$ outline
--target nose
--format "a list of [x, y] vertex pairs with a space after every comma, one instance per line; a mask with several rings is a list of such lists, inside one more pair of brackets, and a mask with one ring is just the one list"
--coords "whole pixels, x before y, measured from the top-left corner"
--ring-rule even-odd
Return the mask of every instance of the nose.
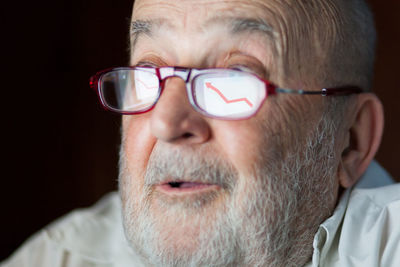
[[156, 138], [162, 141], [171, 143], [190, 144], [200, 144], [206, 142], [210, 137], [210, 127], [206, 119], [201, 114], [194, 110], [189, 101], [186, 91], [186, 83], [180, 78], [176, 77], [172, 77], [165, 80], [163, 91], [156, 105], [151, 113], [150, 121], [151, 131]]

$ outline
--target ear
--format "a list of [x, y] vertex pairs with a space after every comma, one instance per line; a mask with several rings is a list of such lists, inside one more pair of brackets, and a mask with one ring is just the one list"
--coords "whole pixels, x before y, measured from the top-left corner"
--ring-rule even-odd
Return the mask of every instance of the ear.
[[371, 93], [364, 93], [356, 96], [356, 107], [351, 112], [352, 114], [350, 120], [348, 129], [346, 133], [346, 142], [342, 148], [342, 154], [338, 172], [339, 176], [339, 182], [342, 187], [347, 188], [353, 186], [359, 179], [366, 170], [368, 166], [373, 159], [379, 147], [383, 131], [384, 120], [383, 107], [377, 96]]

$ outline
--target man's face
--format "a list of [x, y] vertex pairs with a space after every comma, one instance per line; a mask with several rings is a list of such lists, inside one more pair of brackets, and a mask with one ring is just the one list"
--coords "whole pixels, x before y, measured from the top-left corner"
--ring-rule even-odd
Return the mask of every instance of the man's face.
[[[320, 222], [329, 215], [334, 206], [338, 186], [335, 179], [336, 155], [334, 142], [335, 128], [321, 119], [323, 111], [323, 102], [318, 98], [282, 95], [270, 96], [255, 116], [247, 120], [229, 121], [208, 118], [196, 112], [189, 103], [184, 82], [179, 78], [170, 78], [165, 81], [164, 90], [155, 108], [146, 114], [123, 117], [123, 137], [121, 151], [120, 189], [123, 204], [125, 231], [132, 246], [150, 263], [175, 266], [222, 265], [271, 265], [288, 266], [287, 262], [304, 263], [310, 257], [313, 236]], [[131, 64], [147, 66], [178, 66], [198, 68], [238, 68], [274, 81], [283, 80], [275, 63], [276, 56], [274, 44], [278, 39], [271, 25], [276, 21], [273, 5], [267, 1], [171, 0], [136, 0], [132, 21], [145, 21], [147, 28], [132, 36], [133, 41]], [[301, 81], [296, 84], [284, 84], [296, 88]], [[272, 24], [255, 25], [261, 21]]]

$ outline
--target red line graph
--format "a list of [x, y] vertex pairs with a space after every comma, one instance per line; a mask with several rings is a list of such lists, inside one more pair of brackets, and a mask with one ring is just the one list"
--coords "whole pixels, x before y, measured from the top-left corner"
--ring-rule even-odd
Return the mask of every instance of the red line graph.
[[230, 100], [225, 97], [220, 90], [215, 87], [210, 83], [208, 82], [206, 82], [206, 87], [216, 92], [223, 100], [225, 102], [228, 104], [238, 102], [245, 102], [251, 107], [253, 107], [253, 105], [247, 98], [243, 98], [235, 99]]
[[153, 90], [159, 88], [156, 86], [149, 86], [144, 82], [137, 78], [135, 78], [135, 80], [141, 83], [141, 85], [142, 83], [144, 87], [149, 90]]

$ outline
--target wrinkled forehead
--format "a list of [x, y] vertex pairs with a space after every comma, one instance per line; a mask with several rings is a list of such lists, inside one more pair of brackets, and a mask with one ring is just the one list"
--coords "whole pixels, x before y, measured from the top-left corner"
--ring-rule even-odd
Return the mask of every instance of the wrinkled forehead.
[[209, 21], [216, 17], [244, 17], [262, 20], [266, 19], [266, 8], [272, 4], [267, 1], [253, 0], [179, 0], [137, 0], [134, 5], [133, 14], [133, 19], [135, 20], [148, 19], [160, 17], [167, 17], [179, 21], [179, 26], [187, 27], [195, 25], [202, 25], [204, 22]]
[[[333, 26], [337, 20], [336, 1], [306, 0], [289, 0], [285, 1], [271, 0], [137, 0], [134, 5], [132, 20], [131, 42], [134, 46], [140, 34], [150, 34], [162, 32], [163, 36], [158, 42], [173, 38], [168, 34], [172, 32], [175, 38], [180, 40], [180, 53], [191, 49], [204, 50], [202, 45], [222, 49], [221, 42], [211, 43], [216, 38], [229, 40], [231, 44], [236, 41], [225, 35], [233, 33], [251, 33], [251, 38], [255, 35], [262, 36], [263, 40], [259, 39], [251, 44], [261, 43], [267, 40], [271, 41], [269, 46], [264, 46], [269, 51], [270, 55], [255, 55], [263, 60], [263, 56], [273, 62], [276, 74], [282, 78], [276, 77], [275, 82], [282, 83], [290, 79], [296, 84], [298, 79], [307, 80], [313, 80], [313, 77], [323, 76], [323, 74], [316, 75], [316, 71], [323, 72], [322, 63], [317, 61], [326, 60], [332, 45], [337, 35]], [[209, 33], [208, 40], [197, 38], [201, 35], [194, 33]], [[248, 50], [261, 51], [264, 47], [246, 47]], [[210, 34], [214, 29], [214, 37]], [[245, 39], [242, 34], [241, 43]]]
[[[131, 47], [133, 54], [143, 53], [150, 50], [152, 46], [163, 47], [167, 54], [171, 55], [175, 53], [176, 57], [193, 59], [193, 55], [189, 56], [184, 54], [196, 52], [198, 58], [206, 58], [211, 61], [213, 56], [220, 55], [227, 51], [238, 50], [245, 54], [251, 54], [267, 65], [271, 60], [272, 48], [275, 42], [275, 32], [268, 16], [267, 7], [263, 1], [255, 1], [243, 0], [239, 1], [205, 0], [196, 1], [192, 0], [140, 0], [135, 2], [132, 19], [131, 36]], [[136, 44], [140, 36], [150, 37], [152, 42], [139, 42], [139, 49]], [[202, 65], [207, 68], [211, 65]], [[184, 61], [177, 64], [185, 64]], [[176, 61], [171, 60], [174, 64]]]
[[270, 22], [272, 18], [266, 1], [246, 0], [232, 0], [228, 1], [220, 0], [140, 0], [135, 2], [132, 19], [134, 23], [132, 28], [133, 33], [145, 30], [149, 32], [150, 26], [154, 26], [151, 30], [164, 29], [169, 29], [178, 30], [187, 36], [194, 32], [204, 32], [211, 31], [216, 28], [223, 28], [230, 33], [250, 30], [256, 32], [273, 36], [274, 29]]

